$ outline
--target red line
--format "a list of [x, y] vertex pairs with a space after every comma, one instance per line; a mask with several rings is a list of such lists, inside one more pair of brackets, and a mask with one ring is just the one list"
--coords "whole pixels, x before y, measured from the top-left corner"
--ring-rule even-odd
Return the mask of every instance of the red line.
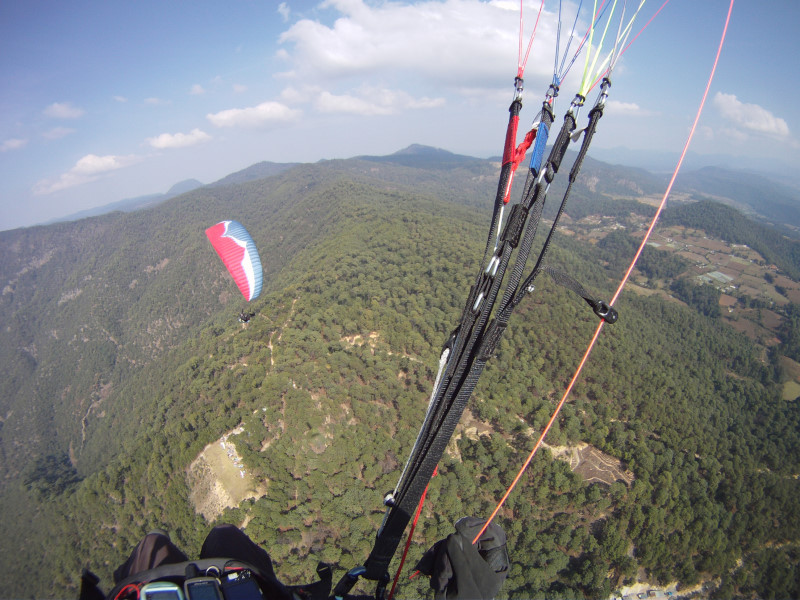
[[536, 32], [541, 13], [544, 5], [544, 0], [541, 1], [533, 31], [530, 38], [525, 56], [523, 61], [522, 55], [523, 41], [523, 20], [522, 16], [523, 8], [523, 0], [520, 0], [520, 27], [519, 44], [518, 67], [518, 78], [523, 78], [524, 73], [530, 53], [532, 45]]
[[524, 30], [523, 15], [523, 8], [524, 0], [520, 0], [519, 32], [518, 42], [519, 46], [518, 51], [518, 77], [522, 78], [522, 74], [524, 71], [522, 64], [522, 59], [523, 43], [524, 35], [523, 28]]
[[[411, 527], [408, 536], [402, 557], [394, 578], [392, 586], [388, 596], [388, 600], [392, 600], [402, 570], [405, 562], [415, 529], [425, 502], [426, 497], [428, 490], [428, 484], [426, 487], [422, 495]], [[438, 464], [434, 470], [432, 477], [436, 476], [438, 472]]]
[[[657, 211], [652, 220], [647, 232], [610, 303], [614, 304], [621, 293], [646, 244], [665, 205], [683, 162], [694, 135], [712, 83], [724, 43], [733, 8], [734, 0], [730, 0], [729, 7], [724, 27], [711, 72], [691, 129], [672, 176]], [[478, 541], [497, 514], [521, 478], [540, 446], [559, 413], [574, 385], [604, 325], [605, 321], [601, 320], [565, 392], [533, 449], [512, 483], [482, 528], [473, 541], [473, 545]]]
[[709, 79], [688, 137], [669, 183], [660, 204], [642, 241], [610, 304], [613, 305], [621, 293], [647, 242], [665, 205], [689, 148], [694, 135], [712, 83], [728, 28], [733, 7], [734, 0], [730, 0], [729, 10]]

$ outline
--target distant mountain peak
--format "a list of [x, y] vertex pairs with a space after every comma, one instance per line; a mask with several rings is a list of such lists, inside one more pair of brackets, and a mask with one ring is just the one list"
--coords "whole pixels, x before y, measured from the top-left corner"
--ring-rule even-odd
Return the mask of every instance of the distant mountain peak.
[[424, 155], [436, 155], [442, 157], [446, 156], [451, 157], [456, 156], [454, 153], [440, 148], [419, 144], [412, 144], [405, 148], [397, 151], [390, 156]]
[[458, 154], [442, 149], [420, 144], [412, 144], [405, 148], [386, 156], [359, 156], [355, 158], [372, 162], [389, 163], [411, 167], [437, 170], [438, 169], [449, 169], [461, 167], [469, 164], [473, 164], [484, 161], [473, 157]]
[[166, 196], [171, 197], [179, 195], [193, 190], [203, 186], [203, 183], [195, 179], [188, 179], [175, 184], [166, 192]]
[[42, 224], [71, 221], [110, 213], [115, 211], [130, 212], [154, 206], [169, 199], [205, 186], [202, 182], [195, 179], [187, 179], [175, 184], [165, 193], [157, 193], [128, 198], [107, 204], [77, 212], [69, 215], [48, 221]]
[[217, 181], [211, 184], [212, 188], [226, 185], [239, 184], [267, 178], [283, 172], [299, 164], [300, 163], [276, 163], [268, 161], [262, 161], [239, 171], [232, 173]]

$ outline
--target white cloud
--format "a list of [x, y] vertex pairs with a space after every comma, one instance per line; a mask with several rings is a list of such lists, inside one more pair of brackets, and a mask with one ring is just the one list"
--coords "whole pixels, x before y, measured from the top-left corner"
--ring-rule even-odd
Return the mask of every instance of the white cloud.
[[[323, 6], [338, 10], [341, 15], [331, 26], [308, 19], [300, 19], [282, 34], [279, 41], [286, 46], [279, 56], [292, 62], [288, 73], [312, 84], [321, 79], [339, 79], [351, 76], [382, 75], [390, 71], [399, 71], [417, 79], [421, 77], [436, 86], [495, 87], [514, 73], [517, 59], [519, 20], [519, 5], [513, 2], [468, 0], [420, 1], [410, 4], [391, 2], [368, 4], [361, 0], [328, 0]], [[556, 16], [544, 11], [538, 27], [535, 48], [554, 48]], [[528, 62], [528, 75], [551, 76], [552, 57], [545, 58]]]
[[292, 86], [288, 86], [282, 90], [280, 95], [281, 99], [290, 104], [298, 104], [306, 101], [315, 94], [321, 93], [319, 88], [307, 88], [304, 92]]
[[12, 138], [4, 141], [0, 145], [0, 151], [4, 152], [19, 149], [27, 145], [28, 139]]
[[288, 21], [290, 14], [290, 9], [286, 2], [281, 2], [277, 9], [278, 12], [281, 16], [284, 22]]
[[234, 84], [233, 87], [233, 91], [236, 93], [242, 93], [246, 92], [249, 88], [245, 85], [239, 84]]
[[278, 124], [296, 119], [301, 114], [299, 110], [292, 109], [281, 103], [268, 101], [252, 107], [237, 109], [230, 109], [207, 115], [206, 118], [214, 125], [220, 127], [261, 127], [274, 124]]
[[426, 98], [416, 99], [405, 92], [385, 89], [361, 89], [358, 96], [348, 94], [342, 95], [335, 95], [326, 91], [321, 93], [315, 102], [315, 108], [321, 112], [334, 113], [344, 113], [364, 115], [387, 115], [394, 114], [404, 109], [411, 109], [432, 108], [442, 106], [446, 101], [442, 98]]
[[720, 132], [723, 136], [727, 136], [728, 140], [732, 141], [738, 144], [744, 144], [748, 142], [749, 138], [747, 133], [738, 128], [728, 127], [722, 127]]
[[366, 116], [373, 115], [389, 115], [392, 111], [387, 107], [381, 107], [362, 98], [358, 98], [350, 95], [334, 95], [329, 92], [322, 92], [315, 103], [316, 108], [321, 112], [334, 113], [342, 113], [361, 114]]
[[607, 108], [612, 114], [623, 116], [636, 116], [643, 117], [652, 116], [652, 112], [641, 108], [638, 104], [634, 103], [622, 102], [614, 100], [609, 100], [607, 104]]
[[52, 129], [43, 133], [42, 136], [47, 139], [52, 140], [60, 139], [72, 134], [76, 132], [76, 130], [71, 128], [61, 127], [56, 127]]
[[126, 167], [139, 162], [140, 157], [134, 155], [124, 156], [109, 155], [103, 156], [89, 154], [79, 159], [71, 169], [57, 178], [41, 180], [34, 185], [33, 192], [38, 195], [44, 195], [52, 193], [68, 188], [94, 181], [105, 173]]
[[121, 103], [125, 103], [129, 100], [126, 97], [118, 95], [116, 95], [112, 98], [116, 101]]
[[699, 139], [704, 139], [702, 140], [710, 141], [715, 139], [715, 133], [713, 129], [709, 126], [705, 125], [701, 125], [698, 129], [697, 134]]
[[72, 171], [79, 174], [90, 175], [94, 175], [123, 168], [138, 161], [138, 157], [132, 156], [118, 156], [114, 155], [98, 156], [93, 154], [89, 154], [79, 159]]
[[191, 88], [189, 93], [192, 95], [200, 95], [205, 94], [206, 90], [199, 84], [194, 84]]
[[[463, 99], [497, 102], [498, 89], [503, 91], [502, 102], [509, 100], [517, 63], [519, 24], [519, 3], [512, 0], [418, 0], [414, 2], [371, 2], [363, 0], [325, 0], [320, 6], [338, 19], [321, 21], [303, 18], [289, 25], [278, 40], [283, 45], [275, 54], [286, 66], [276, 77], [288, 83], [279, 100], [290, 106], [312, 105], [317, 112], [369, 115], [396, 115], [408, 110], [442, 107], [453, 92]], [[538, 25], [534, 50], [526, 72], [526, 88], [543, 91], [551, 80], [557, 15], [544, 11]], [[526, 22], [526, 35], [530, 34], [536, 9], [525, 3], [530, 22]], [[537, 48], [548, 56], [537, 56]], [[369, 89], [362, 84], [370, 80]]]
[[168, 104], [169, 102], [156, 97], [149, 97], [144, 100], [144, 103], [148, 105], [156, 106]]
[[741, 102], [735, 95], [718, 92], [714, 98], [714, 106], [718, 109], [721, 116], [730, 121], [735, 125], [749, 131], [783, 139], [790, 139], [790, 133], [788, 125], [784, 119], [777, 117], [761, 106]]
[[155, 137], [149, 138], [145, 141], [153, 147], [161, 149], [168, 148], [178, 148], [192, 146], [208, 141], [212, 139], [210, 135], [195, 127], [189, 134], [180, 133], [172, 134], [165, 133]]
[[43, 112], [47, 117], [61, 119], [76, 119], [82, 116], [86, 111], [72, 105], [72, 104], [68, 102], [66, 103], [54, 103], [45, 108]]

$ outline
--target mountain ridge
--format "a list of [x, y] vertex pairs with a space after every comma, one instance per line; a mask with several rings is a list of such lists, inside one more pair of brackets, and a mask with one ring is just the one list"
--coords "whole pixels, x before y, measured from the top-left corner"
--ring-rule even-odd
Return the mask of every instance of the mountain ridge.
[[[676, 181], [674, 192], [699, 198], [708, 197], [731, 205], [774, 226], [787, 227], [786, 232], [796, 237], [800, 235], [800, 189], [792, 187], [771, 176], [746, 170], [727, 169], [716, 166], [703, 166], [695, 170], [684, 170]], [[317, 163], [278, 163], [263, 161], [228, 175], [208, 185], [214, 187], [245, 183], [271, 177], [303, 164], [348, 163], [370, 163], [382, 165], [396, 165], [431, 172], [454, 172], [462, 168], [471, 178], [480, 173], [490, 181], [499, 157], [483, 159], [453, 153], [444, 149], [418, 144], [413, 144], [391, 154], [382, 156], [362, 155], [348, 159], [324, 160]], [[591, 191], [633, 197], [637, 194], [659, 195], [666, 186], [666, 176], [642, 168], [613, 164], [590, 157], [585, 162], [581, 181], [586, 182], [587, 178], [595, 182]], [[194, 179], [176, 184], [165, 194], [156, 194], [128, 199], [76, 213], [51, 222], [59, 222], [95, 216], [116, 210], [129, 211], [155, 205], [165, 200], [204, 185]], [[482, 200], [491, 197], [490, 186], [483, 186], [476, 194]], [[564, 168], [571, 164], [575, 156], [574, 151], [568, 151]], [[554, 193], [563, 193], [562, 183], [557, 178]], [[440, 189], [436, 192], [441, 195], [444, 191]]]
[[160, 203], [179, 195], [192, 191], [205, 185], [195, 179], [187, 179], [172, 185], [167, 192], [151, 194], [120, 200], [112, 203], [84, 210], [42, 223], [44, 225], [55, 223], [72, 221], [105, 214], [116, 211], [129, 212], [155, 206]]

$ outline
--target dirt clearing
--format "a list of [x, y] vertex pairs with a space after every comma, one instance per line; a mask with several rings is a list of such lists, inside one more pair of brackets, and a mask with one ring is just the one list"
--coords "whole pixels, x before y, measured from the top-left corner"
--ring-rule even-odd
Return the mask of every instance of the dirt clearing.
[[187, 481], [190, 488], [190, 500], [196, 512], [203, 515], [208, 521], [212, 521], [222, 513], [225, 508], [234, 508], [247, 498], [257, 498], [266, 494], [267, 482], [257, 482], [246, 470], [232, 442], [228, 441], [228, 436], [236, 431], [233, 431], [207, 446], [187, 469]]
[[580, 475], [589, 483], [601, 483], [609, 486], [619, 479], [629, 487], [634, 478], [633, 473], [625, 469], [621, 461], [585, 443], [570, 447], [564, 446], [551, 446], [544, 444], [552, 453], [554, 458], [568, 462], [572, 471]]

